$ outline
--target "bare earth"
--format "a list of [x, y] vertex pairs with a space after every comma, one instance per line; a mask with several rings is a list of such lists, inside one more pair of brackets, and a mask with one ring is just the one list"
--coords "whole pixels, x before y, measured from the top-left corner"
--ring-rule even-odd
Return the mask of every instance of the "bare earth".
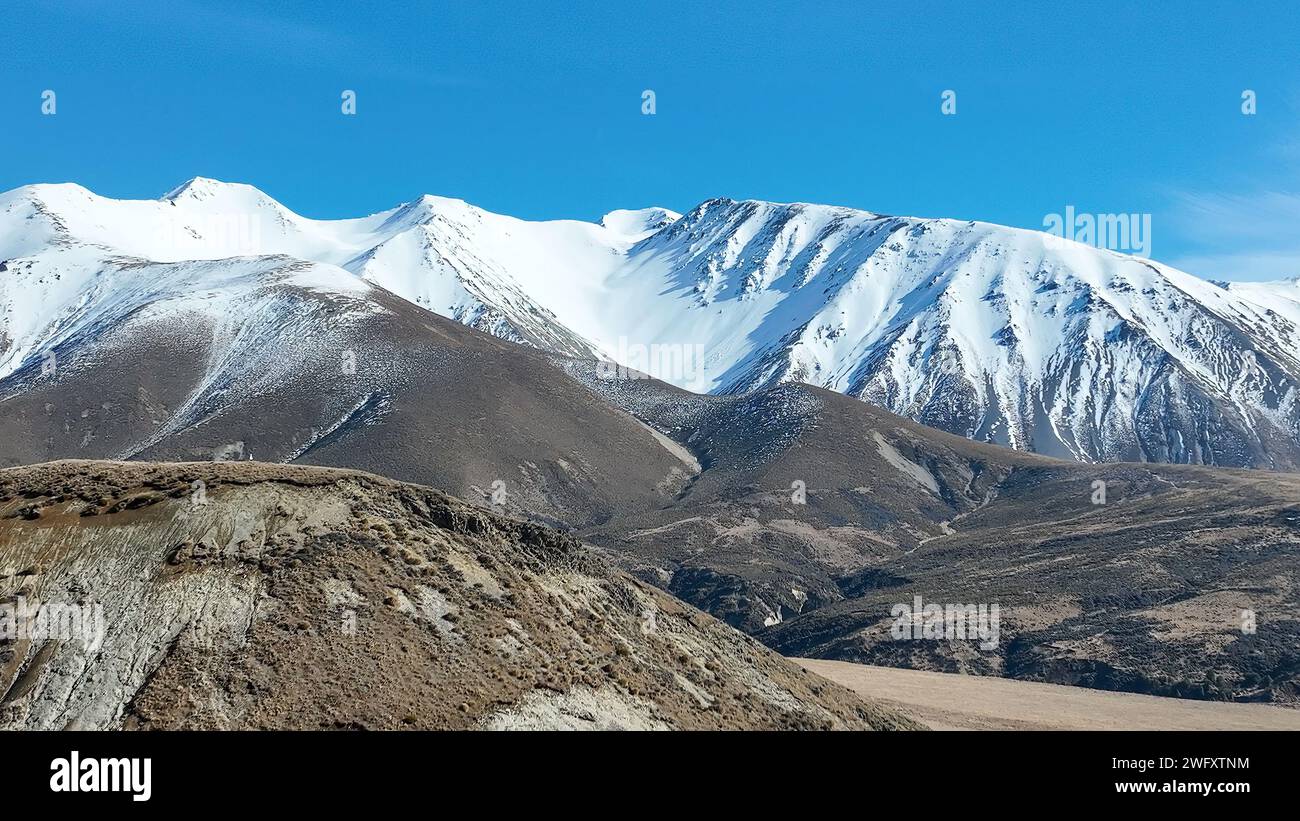
[[992, 730], [1300, 730], [1300, 711], [1277, 706], [1178, 699], [990, 677], [889, 668], [846, 662], [797, 658], [792, 661], [885, 706], [897, 708], [935, 729]]

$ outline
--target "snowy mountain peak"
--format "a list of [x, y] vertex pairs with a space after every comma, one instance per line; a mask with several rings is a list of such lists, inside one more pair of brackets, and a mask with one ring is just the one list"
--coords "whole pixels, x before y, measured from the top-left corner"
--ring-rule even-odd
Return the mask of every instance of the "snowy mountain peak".
[[62, 183], [41, 183], [22, 186], [0, 195], [0, 201], [35, 200], [47, 201], [56, 203], [68, 200], [98, 198], [95, 194], [79, 184], [70, 182]]
[[682, 215], [668, 209], [656, 207], [633, 210], [622, 209], [609, 212], [600, 219], [599, 224], [618, 234], [639, 239], [679, 220]]
[[474, 223], [481, 222], [486, 212], [462, 199], [424, 194], [415, 200], [401, 206], [393, 213], [398, 213], [411, 224], [439, 219], [455, 223]]
[[1300, 290], [1295, 283], [1210, 283], [1167, 266], [1030, 231], [977, 222], [890, 216], [834, 206], [720, 198], [702, 202], [684, 216], [662, 208], [612, 211], [596, 223], [575, 220], [527, 221], [486, 211], [458, 199], [426, 196], [381, 213], [355, 219], [315, 220], [297, 215], [251, 186], [194, 178], [159, 200], [112, 200], [73, 185], [29, 186], [0, 196], [0, 373], [12, 371], [70, 332], [90, 333], [98, 321], [162, 298], [161, 281], [183, 284], [185, 294], [213, 294], [270, 280], [306, 285], [296, 265], [309, 266], [311, 287], [339, 294], [368, 283], [492, 335], [570, 356], [603, 356], [693, 391], [740, 392], [783, 381], [801, 381], [841, 392], [971, 438], [1082, 460], [1141, 460], [1300, 468]]
[[246, 196], [250, 194], [259, 197], [267, 197], [262, 192], [249, 185], [240, 183], [229, 183], [205, 177], [197, 176], [186, 181], [167, 192], [160, 199], [166, 201], [175, 201], [183, 198], [198, 201], [209, 199], [226, 194], [233, 193]]

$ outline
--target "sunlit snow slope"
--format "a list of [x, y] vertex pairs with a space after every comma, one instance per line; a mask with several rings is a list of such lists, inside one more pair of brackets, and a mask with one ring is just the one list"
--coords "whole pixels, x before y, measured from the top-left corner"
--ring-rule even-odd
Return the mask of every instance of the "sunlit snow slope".
[[368, 218], [319, 222], [297, 215], [254, 188], [198, 178], [153, 201], [103, 199], [76, 185], [28, 185], [0, 196], [0, 377], [38, 363], [49, 346], [160, 300], [223, 300], [231, 279], [284, 271], [326, 291], [379, 286], [430, 310], [501, 337], [569, 356], [605, 356], [696, 391], [735, 392], [789, 379], [827, 387], [968, 437], [1080, 460], [1143, 460], [1286, 468], [1300, 467], [1300, 420], [1294, 383], [1300, 374], [1300, 288], [1294, 282], [1217, 285], [1147, 260], [1100, 250], [1034, 232], [981, 223], [894, 217], [828, 206], [709, 200], [682, 216], [660, 208], [611, 212], [599, 222], [529, 222], [483, 211], [461, 201], [427, 196]]

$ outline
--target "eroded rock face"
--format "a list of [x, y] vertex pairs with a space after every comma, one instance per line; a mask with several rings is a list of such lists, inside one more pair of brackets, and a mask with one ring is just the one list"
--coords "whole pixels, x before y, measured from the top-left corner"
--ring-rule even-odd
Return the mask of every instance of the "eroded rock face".
[[876, 728], [910, 728], [915, 724], [800, 669], [738, 632], [601, 562], [573, 538], [539, 525], [506, 519], [428, 489], [350, 471], [247, 463], [58, 462], [0, 471], [0, 596], [10, 620], [0, 647], [0, 728]]

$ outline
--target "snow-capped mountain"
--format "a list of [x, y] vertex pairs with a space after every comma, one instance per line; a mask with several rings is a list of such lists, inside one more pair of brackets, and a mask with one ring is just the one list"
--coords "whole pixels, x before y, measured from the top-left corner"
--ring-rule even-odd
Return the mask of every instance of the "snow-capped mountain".
[[567, 356], [604, 357], [697, 392], [734, 393], [781, 381], [802, 381], [852, 395], [931, 425], [970, 437], [1079, 460], [1140, 460], [1290, 468], [1299, 466], [1300, 287], [1295, 283], [1216, 284], [1147, 260], [1100, 250], [1036, 232], [982, 223], [895, 217], [829, 206], [710, 199], [683, 216], [661, 208], [612, 212], [599, 221], [526, 221], [487, 212], [457, 200], [427, 196], [367, 218], [323, 221], [301, 217], [252, 187], [198, 178], [153, 201], [104, 199], [76, 185], [32, 185], [0, 195], [0, 377], [34, 366], [62, 342], [163, 303], [220, 305], [233, 280], [291, 276], [305, 287], [341, 292], [373, 286], [494, 335]]

